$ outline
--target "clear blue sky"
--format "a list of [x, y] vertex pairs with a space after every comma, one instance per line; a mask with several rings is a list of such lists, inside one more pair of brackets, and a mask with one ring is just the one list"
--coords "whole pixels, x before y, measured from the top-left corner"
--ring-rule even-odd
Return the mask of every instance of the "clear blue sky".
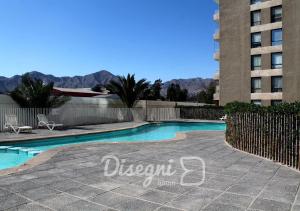
[[218, 65], [213, 59], [213, 53], [216, 47], [212, 37], [217, 27], [212, 18], [213, 14], [217, 7], [213, 0], [0, 0], [0, 75], [8, 77], [34, 70], [58, 76], [69, 76], [89, 74], [104, 69], [119, 75], [130, 73], [135, 73], [138, 78], [145, 78], [152, 80], [159, 78], [166, 80], [176, 78], [205, 77], [212, 77]]

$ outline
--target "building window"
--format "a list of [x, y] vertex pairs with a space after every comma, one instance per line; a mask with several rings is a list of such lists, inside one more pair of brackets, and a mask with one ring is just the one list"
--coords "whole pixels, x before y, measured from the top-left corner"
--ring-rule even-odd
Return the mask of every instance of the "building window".
[[282, 29], [274, 29], [276, 30], [272, 30], [272, 46], [281, 45], [282, 45]]
[[282, 92], [282, 76], [274, 76], [276, 77], [272, 77], [271, 80], [271, 88], [272, 92]]
[[274, 22], [278, 22], [282, 21], [282, 6], [278, 6], [276, 7], [272, 7], [271, 10], [271, 22], [274, 23]]
[[251, 36], [251, 47], [254, 48], [261, 47], [261, 33], [259, 32], [257, 33], [252, 33]]
[[250, 4], [252, 5], [253, 4], [260, 3], [262, 1], [260, 0], [250, 0]]
[[272, 53], [271, 55], [272, 59], [271, 57], [272, 66], [271, 64], [272, 68], [273, 69], [281, 69], [282, 67], [282, 53]]
[[253, 26], [260, 25], [261, 23], [261, 11], [259, 10], [257, 11], [255, 11], [251, 12], [251, 26]]
[[272, 106], [274, 106], [278, 105], [282, 103], [282, 100], [272, 100], [271, 103]]
[[261, 61], [261, 55], [255, 55], [251, 56], [251, 70], [261, 70], [261, 64], [262, 66]]
[[251, 81], [251, 93], [261, 93], [261, 78], [252, 78]]
[[260, 100], [252, 100], [251, 103], [256, 105], [260, 105], [258, 106], [262, 105], [262, 101]]

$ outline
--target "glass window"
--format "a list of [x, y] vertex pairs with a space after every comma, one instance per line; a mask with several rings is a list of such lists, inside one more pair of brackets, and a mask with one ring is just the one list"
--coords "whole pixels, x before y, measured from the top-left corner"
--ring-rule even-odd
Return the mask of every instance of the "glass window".
[[251, 81], [251, 93], [261, 93], [261, 78], [252, 78]]
[[274, 29], [276, 30], [272, 30], [272, 46], [281, 45], [282, 45], [282, 29]]
[[271, 103], [272, 106], [274, 106], [278, 105], [282, 103], [282, 100], [272, 100]]
[[261, 70], [261, 64], [262, 66], [261, 61], [261, 55], [255, 55], [251, 56], [251, 70]]
[[252, 33], [251, 36], [251, 47], [254, 48], [261, 47], [261, 34], [260, 32], [258, 33]]
[[272, 59], [271, 57], [272, 66], [271, 64], [272, 68], [273, 69], [281, 69], [282, 67], [282, 53], [272, 53], [271, 55]]
[[250, 2], [251, 6], [253, 4], [260, 3], [262, 1], [260, 0], [251, 0]]
[[261, 11], [259, 10], [257, 11], [255, 11], [251, 12], [251, 26], [253, 26], [260, 25], [261, 23]]
[[260, 100], [253, 100], [250, 102], [256, 105], [262, 105], [262, 101]]
[[278, 22], [282, 21], [282, 6], [278, 6], [276, 7], [272, 7], [271, 10], [271, 22], [274, 23], [274, 22]]
[[277, 77], [272, 77], [271, 82], [271, 86], [272, 86], [271, 88], [272, 92], [282, 92], [282, 77], [280, 76], [275, 76]]

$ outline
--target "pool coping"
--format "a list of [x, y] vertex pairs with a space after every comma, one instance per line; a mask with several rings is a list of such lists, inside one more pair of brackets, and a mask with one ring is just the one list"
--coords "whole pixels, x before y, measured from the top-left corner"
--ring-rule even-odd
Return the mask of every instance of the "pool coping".
[[[16, 167], [0, 170], [0, 176], [4, 176], [15, 173], [30, 169], [43, 163], [49, 160], [53, 157], [58, 153], [69, 148], [70, 148], [87, 144], [97, 145], [98, 144], [137, 144], [164, 143], [182, 140], [186, 139], [188, 133], [192, 133], [193, 131], [187, 132], [177, 132], [175, 138], [162, 140], [145, 141], [141, 140], [137, 142], [131, 142], [127, 141], [123, 142], [99, 142], [95, 141], [83, 143], [73, 144], [68, 146], [64, 146], [48, 150], [43, 152], [24, 163]], [[107, 130], [97, 130], [90, 132], [86, 132], [73, 134], [53, 136], [49, 138], [54, 138], [69, 137], [83, 135], [96, 134], [108, 132], [119, 131], [129, 129], [137, 128], [154, 123], [160, 123], [158, 122], [145, 122], [135, 126], [129, 127], [125, 127]], [[11, 140], [5, 143], [13, 142], [28, 141], [40, 139], [48, 139], [49, 137], [41, 136], [45, 138], [34, 137], [34, 138], [18, 140]], [[218, 121], [176, 121], [179, 122], [200, 122], [223, 123]], [[162, 122], [177, 122], [175, 121], [159, 121]], [[216, 131], [208, 130], [205, 132], [214, 132]], [[1, 144], [5, 142], [0, 142]]]
[[[169, 122], [175, 122], [200, 123], [206, 122], [209, 123], [224, 123], [224, 121], [216, 120], [202, 120], [182, 119], [175, 119], [173, 120], [154, 121], [142, 122], [135, 122], [136, 125], [132, 126], [124, 127], [109, 129], [96, 129], [92, 131], [85, 131], [75, 132], [67, 134], [51, 134], [51, 136], [48, 135], [50, 134], [44, 135], [39, 135], [31, 137], [30, 136], [26, 137], [15, 137], [11, 139], [8, 139], [0, 140], [0, 144], [15, 142], [32, 141], [36, 140], [40, 140], [52, 138], [59, 138], [77, 136], [85, 135], [89, 135], [103, 133], [123, 130], [136, 128], [140, 127], [154, 123]], [[113, 124], [115, 123], [110, 123]]]
[[[24, 163], [19, 166], [2, 170], [0, 170], [0, 176], [3, 176], [11, 174], [20, 172], [25, 170], [30, 169], [43, 163], [44, 163], [49, 160], [58, 153], [69, 148], [80, 146], [88, 144], [90, 145], [107, 144], [115, 145], [116, 144], [144, 144], [159, 143], [163, 143], [176, 141], [183, 140], [187, 137], [187, 133], [181, 132], [183, 133], [176, 133], [176, 134], [175, 138], [163, 140], [147, 141], [129, 142], [130, 141], [120, 142], [106, 142], [108, 143], [103, 142], [99, 142], [95, 141], [93, 142], [73, 144], [68, 146], [64, 146], [53, 149], [48, 150], [43, 152]], [[132, 128], [136, 128], [138, 127], [134, 127]]]
[[0, 144], [1, 144], [13, 142], [20, 142], [27, 141], [42, 140], [52, 138], [58, 138], [69, 137], [85, 135], [89, 135], [102, 133], [109, 132], [124, 130], [128, 129], [137, 128], [145, 125], [152, 124], [148, 122], [142, 122], [140, 123], [136, 123], [137, 125], [130, 127], [123, 127], [112, 129], [104, 129], [98, 130], [96, 129], [92, 131], [83, 132], [85, 131], [71, 133], [67, 134], [52, 134], [51, 136], [47, 135], [39, 135], [32, 137], [24, 137], [9, 139], [7, 139], [3, 141], [1, 139]]

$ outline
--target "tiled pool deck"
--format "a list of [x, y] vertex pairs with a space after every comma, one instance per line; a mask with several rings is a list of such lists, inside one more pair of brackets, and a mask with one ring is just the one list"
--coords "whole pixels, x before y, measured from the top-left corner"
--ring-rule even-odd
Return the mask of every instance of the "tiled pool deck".
[[[31, 169], [5, 176], [0, 176], [0, 210], [106, 210], [171, 210], [218, 210], [223, 211], [230, 210], [300, 210], [299, 186], [300, 180], [300, 173], [261, 158], [237, 151], [225, 144], [223, 132], [203, 132], [190, 132], [185, 139], [158, 143], [104, 144], [98, 143], [78, 145], [63, 150], [44, 163]], [[172, 167], [177, 173], [172, 176], [156, 176], [150, 186], [146, 188], [141, 185], [145, 177], [134, 176], [130, 177], [117, 175], [110, 177], [104, 177], [104, 165], [101, 161], [102, 157], [109, 154], [114, 155], [126, 160], [125, 167], [131, 164], [147, 166], [149, 164], [168, 164], [169, 159], [174, 159]], [[198, 186], [183, 186], [178, 183], [183, 172], [179, 159], [185, 156], [195, 156], [200, 157], [206, 162], [206, 175], [204, 183]], [[187, 168], [195, 170], [185, 177], [185, 182], [198, 182], [203, 169], [195, 159], [185, 164]], [[118, 127], [129, 127], [131, 123], [119, 123], [121, 124], [102, 125], [103, 130]], [[97, 130], [99, 126], [89, 126], [89, 130]], [[45, 129], [42, 133], [48, 133]]]

